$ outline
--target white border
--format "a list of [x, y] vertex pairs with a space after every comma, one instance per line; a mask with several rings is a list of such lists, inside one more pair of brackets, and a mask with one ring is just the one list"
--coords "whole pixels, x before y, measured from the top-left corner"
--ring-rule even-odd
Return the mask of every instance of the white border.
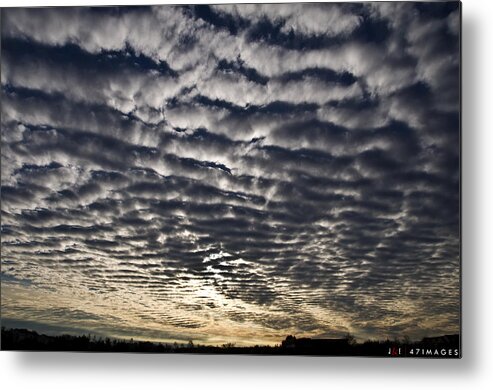
[[[463, 110], [462, 156], [463, 278], [463, 358], [459, 360], [424, 360], [404, 359], [287, 357], [103, 354], [77, 353], [30, 353], [0, 352], [0, 386], [5, 389], [97, 389], [101, 388], [140, 389], [171, 387], [228, 389], [277, 388], [307, 390], [312, 388], [355, 389], [489, 389], [493, 381], [493, 323], [492, 318], [493, 278], [493, 255], [491, 243], [493, 232], [489, 230], [492, 218], [493, 184], [493, 126], [491, 119], [493, 110], [491, 97], [493, 64], [491, 42], [493, 38], [492, 1], [463, 0]], [[184, 3], [179, 1], [76, 1], [39, 1], [3, 0], [1, 6], [106, 5]], [[219, 3], [228, 1], [205, 1], [195, 0], [190, 3]]]

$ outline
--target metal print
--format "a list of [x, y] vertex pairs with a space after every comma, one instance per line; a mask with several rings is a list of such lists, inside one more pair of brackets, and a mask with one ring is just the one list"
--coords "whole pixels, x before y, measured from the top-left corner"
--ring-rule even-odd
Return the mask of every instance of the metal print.
[[460, 2], [368, 2], [364, 3], [313, 3], [202, 5], [118, 7], [4, 8], [1, 12], [1, 314], [2, 350], [37, 350], [284, 354], [440, 358], [460, 358]]

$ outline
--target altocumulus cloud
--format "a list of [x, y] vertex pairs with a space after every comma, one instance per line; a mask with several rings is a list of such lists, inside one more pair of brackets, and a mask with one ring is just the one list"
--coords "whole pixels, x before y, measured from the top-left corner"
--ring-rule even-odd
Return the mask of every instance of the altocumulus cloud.
[[25, 324], [45, 330], [83, 332], [164, 340], [194, 340], [205, 343], [276, 343], [288, 334], [337, 337], [349, 332], [361, 338], [407, 336], [414, 338], [459, 330], [459, 201], [460, 128], [459, 123], [460, 12], [458, 3], [428, 3], [302, 4], [23, 9], [2, 9], [2, 156], [2, 314], [5, 324]]

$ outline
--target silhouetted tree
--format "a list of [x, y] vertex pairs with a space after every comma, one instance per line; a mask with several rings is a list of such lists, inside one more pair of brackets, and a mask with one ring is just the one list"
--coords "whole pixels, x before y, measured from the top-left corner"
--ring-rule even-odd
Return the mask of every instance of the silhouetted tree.
[[[221, 346], [194, 345], [191, 339], [188, 344], [180, 344], [176, 342], [172, 345], [142, 341], [105, 338], [87, 335], [75, 336], [70, 335], [48, 336], [25, 329], [6, 329], [2, 326], [1, 341], [1, 350], [37, 350], [60, 351], [101, 351], [124, 352], [148, 352], [157, 353], [176, 352], [211, 353], [226, 354], [230, 353], [241, 354], [302, 354], [336, 356], [378, 356], [387, 355], [390, 348], [395, 346], [395, 342], [389, 341], [368, 340], [361, 344], [356, 342], [353, 336], [349, 332], [344, 339], [313, 339], [304, 337], [298, 338], [289, 334], [279, 347], [257, 345], [253, 347], [238, 347], [233, 343], [226, 343]], [[458, 351], [460, 347], [460, 338], [458, 334], [424, 338], [422, 341], [412, 342], [408, 345], [430, 348], [431, 346], [449, 351], [452, 347]], [[459, 357], [458, 352], [452, 357]], [[406, 335], [402, 338], [406, 343]], [[440, 357], [434, 355], [429, 357]]]
[[356, 344], [356, 342], [355, 338], [352, 334], [348, 332], [345, 336], [344, 338], [345, 338], [350, 346], [352, 346]]

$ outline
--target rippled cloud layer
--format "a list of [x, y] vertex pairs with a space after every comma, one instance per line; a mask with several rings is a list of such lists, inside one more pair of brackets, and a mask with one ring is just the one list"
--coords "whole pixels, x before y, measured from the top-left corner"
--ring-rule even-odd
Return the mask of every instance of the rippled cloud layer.
[[335, 338], [350, 332], [359, 338], [381, 338], [408, 335], [412, 338], [459, 331], [460, 179], [459, 73], [460, 13], [457, 3], [383, 3], [180, 6], [101, 8], [2, 9], [2, 140], [1, 171], [2, 253], [2, 314], [4, 322], [48, 329], [162, 340], [193, 340], [203, 343], [235, 342], [239, 344], [277, 343], [288, 334]]

